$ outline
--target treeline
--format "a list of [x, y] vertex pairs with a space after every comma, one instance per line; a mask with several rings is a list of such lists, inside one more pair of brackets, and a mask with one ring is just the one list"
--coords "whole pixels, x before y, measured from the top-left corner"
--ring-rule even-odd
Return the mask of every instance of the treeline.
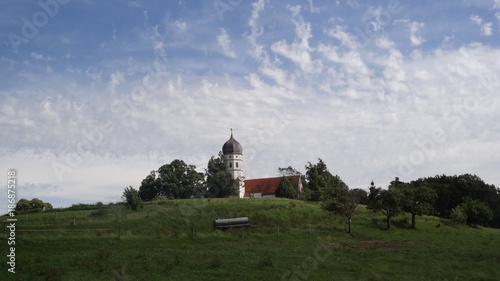
[[30, 200], [23, 198], [17, 202], [15, 210], [16, 212], [29, 213], [47, 211], [53, 210], [53, 206], [49, 203], [43, 201], [37, 198], [34, 198]]
[[485, 183], [481, 178], [475, 175], [465, 174], [457, 176], [438, 175], [433, 177], [421, 178], [408, 182], [401, 181], [396, 177], [387, 188], [376, 187], [372, 181], [368, 192], [361, 189], [348, 189], [347, 185], [337, 176], [333, 176], [328, 170], [325, 163], [320, 159], [317, 164], [309, 163], [306, 167], [306, 175], [303, 196], [306, 200], [322, 202], [322, 206], [326, 209], [346, 216], [349, 221], [353, 214], [353, 207], [357, 204], [363, 204], [373, 211], [382, 213], [386, 216], [387, 230], [391, 229], [391, 220], [394, 216], [404, 212], [411, 214], [411, 227], [416, 229], [415, 217], [419, 215], [432, 215], [452, 220], [459, 223], [465, 223], [471, 226], [484, 226], [500, 228], [500, 189], [490, 184]]
[[[313, 201], [320, 201], [324, 209], [344, 215], [349, 222], [353, 215], [357, 204], [363, 204], [375, 212], [380, 212], [386, 216], [387, 228], [390, 229], [391, 220], [394, 216], [403, 212], [411, 214], [411, 227], [416, 228], [415, 217], [419, 215], [433, 215], [473, 226], [481, 225], [500, 228], [500, 190], [493, 185], [487, 184], [476, 175], [467, 174], [456, 176], [441, 175], [404, 182], [397, 177], [385, 188], [378, 187], [372, 182], [368, 191], [361, 189], [349, 189], [339, 176], [331, 174], [322, 159], [318, 159], [317, 163], [308, 162], [305, 168], [306, 172], [304, 176], [293, 167], [279, 168], [278, 172], [283, 176], [281, 183], [276, 191], [276, 197], [281, 197]], [[149, 201], [159, 198], [179, 199], [211, 197], [227, 197], [237, 195], [239, 181], [232, 179], [231, 175], [227, 170], [227, 160], [220, 153], [218, 157], [211, 157], [204, 173], [197, 172], [195, 165], [188, 165], [184, 161], [177, 159], [154, 170], [142, 180], [141, 185], [138, 190], [131, 187], [126, 187], [122, 198], [133, 209], [137, 209], [141, 201]], [[285, 176], [300, 175], [303, 189], [301, 190], [290, 182]]]
[[228, 164], [226, 159], [220, 152], [217, 158], [213, 156], [209, 159], [205, 173], [196, 172], [196, 166], [186, 164], [183, 160], [175, 159], [171, 163], [163, 165], [156, 170], [151, 171], [142, 181], [138, 191], [131, 186], [125, 189], [122, 197], [132, 209], [137, 209], [141, 201], [150, 201], [159, 198], [178, 199], [201, 198], [221, 198], [237, 195], [239, 183], [239, 181], [232, 178], [231, 174], [227, 170]]

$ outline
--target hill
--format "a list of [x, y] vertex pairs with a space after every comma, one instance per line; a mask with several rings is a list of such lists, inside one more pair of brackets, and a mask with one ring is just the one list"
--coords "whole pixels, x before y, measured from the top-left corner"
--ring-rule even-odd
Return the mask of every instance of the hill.
[[[99, 209], [18, 215], [16, 226], [16, 274], [8, 273], [5, 268], [0, 274], [1, 280], [233, 280], [488, 280], [497, 280], [499, 274], [500, 252], [500, 229], [474, 228], [454, 225], [445, 220], [433, 217], [419, 217], [416, 231], [409, 229], [409, 216], [403, 215], [395, 218], [393, 231], [386, 233], [382, 216], [368, 211], [360, 205], [354, 218], [354, 237], [346, 236], [344, 219], [324, 211], [315, 203], [283, 199], [192, 199], [155, 201], [144, 204], [138, 211], [127, 210], [121, 205], [103, 206]], [[222, 231], [211, 228], [214, 217], [226, 218], [248, 216], [251, 224], [259, 225], [253, 228]], [[3, 253], [8, 253], [7, 241], [3, 240], [0, 247]]]

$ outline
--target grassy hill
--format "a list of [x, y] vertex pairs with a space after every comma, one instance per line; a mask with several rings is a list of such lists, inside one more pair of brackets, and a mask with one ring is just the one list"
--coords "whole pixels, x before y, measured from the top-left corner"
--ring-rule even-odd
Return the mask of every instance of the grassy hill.
[[[408, 216], [403, 215], [394, 219], [394, 230], [386, 233], [382, 216], [368, 211], [360, 205], [354, 218], [354, 237], [346, 236], [344, 219], [324, 211], [315, 203], [283, 199], [194, 199], [190, 200], [169, 200], [146, 203], [139, 211], [130, 211], [117, 204], [94, 210], [42, 213], [19, 215], [16, 227], [16, 274], [8, 273], [4, 261], [0, 280], [441, 280], [500, 280], [500, 229], [458, 227], [436, 217], [419, 217], [416, 231], [409, 229]], [[225, 218], [246, 216], [257, 228], [222, 231], [212, 229], [213, 218]], [[0, 248], [7, 262], [8, 246], [6, 240], [2, 240]]]

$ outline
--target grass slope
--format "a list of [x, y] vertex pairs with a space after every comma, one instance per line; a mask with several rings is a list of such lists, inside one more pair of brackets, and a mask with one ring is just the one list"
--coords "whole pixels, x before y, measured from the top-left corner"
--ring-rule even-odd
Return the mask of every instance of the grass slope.
[[[0, 280], [441, 280], [498, 280], [500, 273], [500, 230], [451, 225], [435, 217], [420, 217], [417, 223], [418, 231], [409, 230], [407, 215], [395, 218], [395, 226], [392, 232], [383, 231], [383, 217], [360, 206], [354, 218], [354, 237], [345, 235], [344, 219], [324, 211], [315, 203], [283, 199], [195, 199], [148, 202], [137, 213], [115, 205], [106, 209], [20, 215], [16, 227], [16, 274], [8, 273], [4, 261], [0, 276]], [[216, 217], [225, 218], [246, 216], [259, 227], [251, 229], [236, 229], [224, 232], [212, 230], [212, 220]], [[6, 240], [2, 240], [0, 248], [6, 262], [9, 247]]]

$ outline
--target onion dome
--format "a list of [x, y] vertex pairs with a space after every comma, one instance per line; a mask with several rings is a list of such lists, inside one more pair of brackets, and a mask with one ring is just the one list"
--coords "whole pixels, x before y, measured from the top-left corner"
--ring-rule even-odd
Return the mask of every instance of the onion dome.
[[242, 154], [242, 147], [240, 143], [233, 138], [232, 129], [231, 130], [231, 136], [229, 140], [223, 145], [222, 149], [223, 155], [236, 153], [238, 154]]

